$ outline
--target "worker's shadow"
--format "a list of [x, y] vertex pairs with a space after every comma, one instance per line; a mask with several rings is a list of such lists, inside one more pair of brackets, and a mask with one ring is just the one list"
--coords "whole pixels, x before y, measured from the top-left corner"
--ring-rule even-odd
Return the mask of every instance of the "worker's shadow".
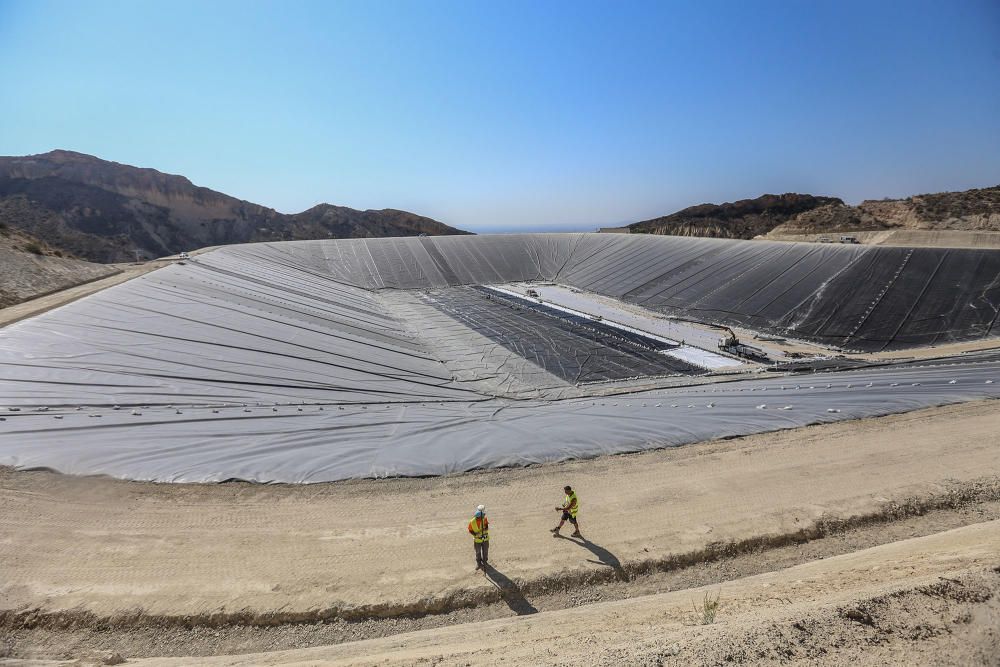
[[557, 535], [559, 537], [566, 540], [583, 547], [592, 553], [596, 558], [596, 560], [588, 558], [587, 561], [593, 563], [610, 567], [618, 580], [627, 580], [627, 574], [621, 564], [620, 560], [610, 551], [582, 537], [578, 538], [568, 537]]
[[510, 579], [491, 565], [487, 563], [484, 567], [485, 575], [498, 589], [503, 600], [512, 611], [518, 615], [525, 615], [537, 613], [538, 611], [524, 596], [515, 582]]

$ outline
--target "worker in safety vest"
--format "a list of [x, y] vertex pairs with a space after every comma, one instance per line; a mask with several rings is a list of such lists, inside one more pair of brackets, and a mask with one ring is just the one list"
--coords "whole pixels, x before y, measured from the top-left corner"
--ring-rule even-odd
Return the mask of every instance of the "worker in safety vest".
[[475, 514], [468, 524], [468, 532], [474, 537], [474, 547], [477, 565], [477, 570], [486, 567], [488, 563], [489, 539], [489, 524], [486, 515], [484, 505], [479, 505], [476, 510]]
[[563, 505], [555, 508], [557, 512], [562, 512], [562, 516], [558, 525], [550, 531], [555, 535], [558, 535], [561, 528], [567, 520], [573, 525], [575, 529], [571, 536], [574, 537], [582, 537], [579, 527], [577, 516], [579, 506], [579, 502], [576, 493], [568, 484], [564, 489], [565, 495]]

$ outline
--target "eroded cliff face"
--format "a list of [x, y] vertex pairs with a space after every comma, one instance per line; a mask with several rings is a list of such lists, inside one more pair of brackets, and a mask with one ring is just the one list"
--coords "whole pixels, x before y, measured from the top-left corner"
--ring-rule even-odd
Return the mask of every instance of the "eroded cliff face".
[[187, 178], [102, 160], [89, 155], [59, 150], [27, 157], [0, 157], [0, 223], [24, 229], [56, 247], [93, 261], [112, 262], [162, 256], [204, 246], [257, 241], [427, 234], [431, 235], [465, 233], [434, 220], [403, 211], [359, 211], [345, 207], [322, 205], [293, 216], [192, 184]]

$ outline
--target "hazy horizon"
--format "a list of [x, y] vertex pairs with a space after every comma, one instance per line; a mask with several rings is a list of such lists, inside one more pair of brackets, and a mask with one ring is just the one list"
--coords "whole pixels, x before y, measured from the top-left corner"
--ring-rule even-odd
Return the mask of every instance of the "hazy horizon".
[[664, 215], [692, 205], [792, 192], [840, 197], [848, 202], [996, 185], [1000, 178], [1000, 7], [989, 0], [941, 3], [787, 2], [679, 4], [518, 3], [477, 7], [458, 3], [265, 3], [249, 8], [239, 3], [71, 3], [0, 0], [0, 57], [10, 64], [0, 96], [0, 154], [25, 155], [60, 148], [185, 176], [194, 183], [291, 214], [323, 202], [363, 209], [402, 208], [473, 232], [590, 230]]

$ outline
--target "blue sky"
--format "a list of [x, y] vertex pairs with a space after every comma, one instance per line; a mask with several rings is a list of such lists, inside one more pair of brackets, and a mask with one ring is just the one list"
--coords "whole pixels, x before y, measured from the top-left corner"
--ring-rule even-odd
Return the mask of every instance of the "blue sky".
[[186, 176], [196, 183], [287, 212], [297, 212], [323, 201], [360, 208], [402, 207], [472, 231], [584, 229], [665, 214], [688, 205], [793, 191], [840, 196], [848, 201], [1000, 184], [1000, 3], [995, 0], [921, 1], [645, 2], [211, 2], [0, 2], [0, 154], [17, 155], [64, 148]]

